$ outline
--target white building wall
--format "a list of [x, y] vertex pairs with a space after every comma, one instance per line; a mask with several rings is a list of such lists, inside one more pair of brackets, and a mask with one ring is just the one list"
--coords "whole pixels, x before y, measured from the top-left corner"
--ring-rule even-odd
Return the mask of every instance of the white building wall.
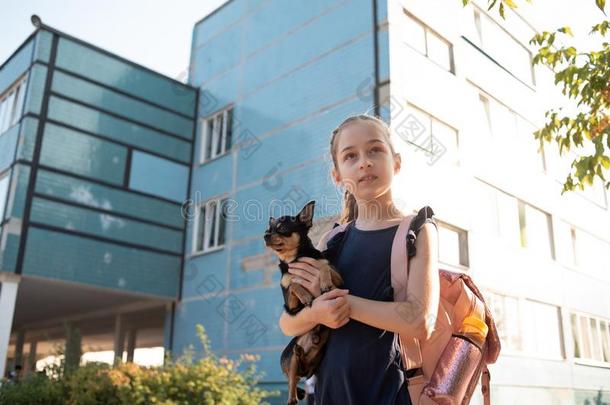
[[[484, 36], [489, 53], [483, 52], [479, 47], [472, 5], [464, 8], [461, 1], [449, 0], [408, 1], [389, 0], [388, 8], [390, 55], [390, 99], [394, 142], [402, 156], [402, 169], [396, 181], [394, 194], [399, 203], [412, 207], [431, 206], [448, 232], [441, 232], [441, 254], [447, 263], [469, 271], [483, 290], [509, 297], [494, 310], [507, 337], [499, 362], [491, 366], [493, 403], [584, 403], [602, 389], [606, 401], [610, 400], [610, 359], [604, 359], [601, 335], [596, 341], [602, 351], [602, 362], [575, 357], [570, 313], [576, 312], [610, 322], [610, 301], [607, 294], [610, 287], [610, 217], [606, 194], [599, 183], [594, 189], [560, 195], [567, 171], [562, 172], [556, 151], [550, 151], [545, 158], [536, 154], [537, 143], [527, 129], [544, 125], [544, 112], [558, 105], [560, 93], [553, 83], [552, 73], [545, 67], [535, 66], [533, 83], [527, 80], [527, 66], [514, 64], [522, 53], [515, 47], [515, 55], [502, 61], [515, 66], [497, 65], [490, 57], [500, 60], [518, 41], [534, 55], [534, 49], [527, 44], [537, 29], [550, 29], [565, 25], [565, 20], [554, 21], [548, 5], [530, 6], [517, 10], [522, 16], [507, 10], [507, 20], [501, 20], [496, 10], [487, 13], [486, 1], [479, 1], [483, 18], [502, 33], [504, 28], [515, 40], [505, 43], [507, 36]], [[435, 164], [427, 165], [423, 152], [399, 135], [409, 133], [413, 119], [408, 105], [414, 106], [454, 129], [457, 135], [456, 156], [448, 150]], [[415, 31], [409, 28], [404, 9], [422, 24], [450, 43], [453, 50], [454, 73], [433, 62], [434, 54], [418, 52]], [[480, 94], [488, 97], [493, 109], [511, 111], [504, 116], [517, 117], [518, 129], [508, 133], [509, 120], [500, 125], [497, 114], [491, 112], [492, 129], [488, 135]], [[530, 238], [529, 246], [521, 247], [518, 204], [520, 200], [527, 225], [523, 234]], [[570, 226], [575, 227], [576, 249], [571, 249]], [[548, 235], [551, 245], [548, 250], [534, 242], [545, 242], [544, 235]], [[468, 262], [458, 263], [458, 251], [468, 255]], [[513, 205], [514, 211], [502, 209], [504, 200]], [[569, 6], [565, 1], [554, 2], [559, 10]], [[414, 116], [420, 124], [426, 114]], [[468, 243], [457, 241], [462, 233]], [[578, 263], [569, 263], [574, 254]], [[543, 213], [548, 214], [548, 228]], [[603, 341], [610, 347], [610, 337]], [[453, 157], [460, 163], [450, 164]]]

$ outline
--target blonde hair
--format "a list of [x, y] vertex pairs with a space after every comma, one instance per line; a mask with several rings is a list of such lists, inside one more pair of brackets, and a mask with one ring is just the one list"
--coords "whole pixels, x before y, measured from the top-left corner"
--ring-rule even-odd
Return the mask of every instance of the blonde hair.
[[[341, 131], [350, 124], [360, 121], [373, 126], [380, 132], [391, 150], [393, 157], [396, 153], [391, 140], [390, 131], [388, 126], [383, 120], [378, 117], [364, 114], [359, 114], [347, 118], [332, 131], [330, 142], [330, 152], [335, 170], [339, 171], [338, 166], [337, 153], [338, 145], [337, 138]], [[344, 193], [343, 206], [339, 222], [341, 224], [354, 220], [358, 217], [358, 212], [357, 203], [354, 195], [347, 187]]]

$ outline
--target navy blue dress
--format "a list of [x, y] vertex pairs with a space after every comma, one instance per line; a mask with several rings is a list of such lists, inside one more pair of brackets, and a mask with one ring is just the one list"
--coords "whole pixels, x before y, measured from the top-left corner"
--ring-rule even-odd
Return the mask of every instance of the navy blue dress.
[[[324, 357], [315, 374], [317, 379], [314, 393], [316, 405], [332, 405], [336, 404], [357, 405], [411, 405], [402, 365], [398, 337], [395, 333], [376, 328], [352, 319], [348, 323], [337, 329], [331, 329]], [[393, 290], [391, 285], [390, 264], [391, 247], [398, 225], [383, 229], [366, 231], [357, 229], [352, 222], [344, 232], [340, 232], [328, 241], [326, 251], [342, 276], [345, 284], [342, 288], [350, 289], [349, 294], [368, 299], [380, 301], [393, 301]]]

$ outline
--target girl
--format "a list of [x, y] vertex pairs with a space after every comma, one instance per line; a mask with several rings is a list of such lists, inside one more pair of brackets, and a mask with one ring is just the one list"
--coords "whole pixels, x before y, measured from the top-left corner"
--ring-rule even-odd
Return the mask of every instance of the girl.
[[[394, 151], [388, 126], [380, 119], [366, 115], [357, 115], [346, 119], [332, 133], [330, 148], [333, 164], [332, 176], [335, 183], [345, 188], [344, 205], [340, 223], [350, 222], [345, 231], [337, 234], [327, 242], [327, 251], [337, 254], [335, 263], [345, 282], [344, 289], [335, 289], [321, 295], [318, 276], [320, 264], [311, 258], [303, 258], [290, 265], [289, 272], [316, 297], [311, 307], [306, 307], [293, 317], [283, 312], [278, 324], [285, 335], [294, 336], [307, 332], [317, 324], [324, 324], [332, 329], [323, 360], [316, 372], [315, 405], [350, 404], [411, 404], [400, 355], [400, 348], [396, 333], [428, 339], [434, 322], [425, 322], [436, 317], [439, 301], [439, 279], [437, 263], [438, 254], [436, 224], [428, 222], [421, 228], [416, 239], [416, 254], [411, 260], [406, 302], [394, 302], [390, 274], [390, 254], [394, 235], [404, 215], [393, 204], [391, 190], [393, 177], [401, 168], [401, 156]], [[405, 318], [404, 313], [414, 314]]]

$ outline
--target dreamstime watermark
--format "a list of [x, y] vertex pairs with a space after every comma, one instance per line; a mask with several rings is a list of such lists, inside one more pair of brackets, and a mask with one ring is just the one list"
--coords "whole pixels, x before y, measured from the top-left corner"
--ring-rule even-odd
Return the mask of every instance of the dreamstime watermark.
[[[217, 205], [222, 201], [220, 214], [225, 222], [238, 222], [242, 221], [255, 222], [264, 222], [270, 217], [278, 218], [284, 216], [296, 216], [311, 199], [300, 186], [292, 186], [281, 199], [273, 198], [265, 203], [257, 199], [237, 200], [229, 197], [223, 198], [203, 199], [200, 192], [196, 191], [193, 197], [185, 201], [181, 207], [181, 215], [189, 223], [199, 216], [198, 210], [206, 204], [209, 209], [213, 203]], [[371, 199], [365, 204], [361, 204], [359, 208], [363, 214], [371, 216], [380, 215], [385, 210], [390, 217], [395, 217], [403, 215], [404, 202], [398, 199], [389, 207], [384, 206], [381, 202], [375, 199]], [[335, 214], [342, 205], [342, 198], [338, 195], [332, 196], [324, 195], [316, 201], [316, 217], [324, 217]], [[206, 218], [211, 220], [212, 210], [206, 209], [206, 214], [211, 216]]]
[[[216, 312], [230, 325], [236, 324], [236, 331], [239, 331], [245, 334], [245, 338], [248, 345], [253, 345], [264, 335], [268, 332], [269, 327], [262, 322], [254, 313], [248, 311], [246, 304], [234, 294], [228, 293], [223, 283], [214, 274], [209, 274], [195, 287], [195, 291], [201, 300], [209, 302], [215, 298], [221, 298], [223, 294], [227, 294], [216, 306]], [[184, 282], [194, 282], [197, 278], [199, 271], [194, 263], [190, 262], [183, 276]]]

